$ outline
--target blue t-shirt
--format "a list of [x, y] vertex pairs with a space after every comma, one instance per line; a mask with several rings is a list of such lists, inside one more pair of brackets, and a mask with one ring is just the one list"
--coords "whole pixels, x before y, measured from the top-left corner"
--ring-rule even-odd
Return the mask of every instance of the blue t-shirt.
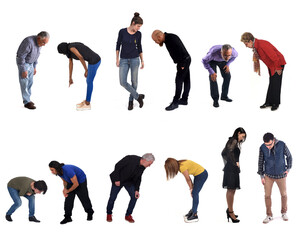
[[67, 182], [70, 183], [72, 183], [71, 178], [73, 178], [76, 174], [77, 179], [79, 183], [83, 183], [86, 179], [86, 175], [85, 174], [81, 169], [76, 166], [72, 165], [65, 165], [62, 167], [63, 171], [63, 175], [61, 176], [59, 176]]

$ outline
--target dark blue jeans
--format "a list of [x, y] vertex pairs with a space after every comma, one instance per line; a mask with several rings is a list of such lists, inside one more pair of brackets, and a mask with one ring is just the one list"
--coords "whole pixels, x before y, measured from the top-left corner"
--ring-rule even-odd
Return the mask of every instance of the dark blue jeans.
[[206, 169], [205, 171], [198, 175], [194, 177], [194, 183], [192, 193], [193, 202], [192, 209], [193, 213], [197, 213], [198, 203], [199, 205], [199, 193], [208, 177], [208, 173]]
[[[6, 214], [7, 215], [12, 215], [18, 207], [19, 208], [22, 204], [22, 203], [21, 199], [19, 195], [19, 191], [13, 188], [9, 187], [8, 186], [8, 190], [10, 195], [14, 202], [14, 203], [10, 208]], [[35, 196], [33, 195], [29, 196], [25, 195], [24, 197], [28, 199], [29, 203], [28, 205], [29, 207], [29, 217], [34, 216], [35, 212]]]
[[[226, 73], [224, 70], [225, 65], [226, 67], [226, 62], [224, 61], [220, 62], [216, 61], [212, 61], [209, 63], [214, 72], [217, 73], [217, 71], [216, 67], [218, 66], [220, 69], [221, 74], [223, 78], [222, 91], [221, 96], [222, 98], [226, 98], [228, 97], [228, 93], [231, 76], [230, 72]], [[210, 87], [211, 92], [211, 96], [213, 100], [218, 100], [219, 98], [219, 94], [217, 80], [216, 81], [212, 81], [211, 79], [211, 75], [209, 75]]]
[[118, 194], [122, 188], [123, 187], [125, 188], [130, 196], [130, 201], [126, 212], [126, 216], [131, 215], [135, 206], [137, 200], [135, 197], [135, 187], [134, 185], [126, 186], [117, 186], [114, 184], [112, 184], [111, 192], [110, 193], [110, 197], [108, 201], [107, 208], [107, 214], [112, 214], [113, 206], [114, 208], [114, 203], [116, 199]]

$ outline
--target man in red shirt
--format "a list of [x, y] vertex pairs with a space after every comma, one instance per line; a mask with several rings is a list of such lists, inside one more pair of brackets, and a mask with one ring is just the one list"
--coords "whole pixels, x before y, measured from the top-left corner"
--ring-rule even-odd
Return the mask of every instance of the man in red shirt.
[[265, 64], [268, 68], [270, 77], [269, 85], [265, 102], [260, 108], [264, 108], [271, 107], [272, 112], [273, 111], [278, 109], [280, 102], [281, 89], [282, 81], [283, 70], [286, 63], [283, 55], [270, 43], [268, 41], [256, 39], [250, 32], [246, 32], [241, 36], [241, 40], [245, 45], [246, 47], [254, 49], [253, 50], [254, 71], [260, 75], [260, 67], [259, 60], [261, 59]]

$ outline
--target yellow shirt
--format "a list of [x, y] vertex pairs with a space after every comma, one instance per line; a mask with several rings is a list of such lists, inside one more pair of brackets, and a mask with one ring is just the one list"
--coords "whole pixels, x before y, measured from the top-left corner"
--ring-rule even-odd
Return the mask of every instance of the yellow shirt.
[[189, 175], [197, 176], [198, 175], [202, 173], [205, 169], [203, 167], [196, 163], [190, 160], [187, 160], [180, 162], [179, 170], [182, 174], [185, 170], [188, 170]]

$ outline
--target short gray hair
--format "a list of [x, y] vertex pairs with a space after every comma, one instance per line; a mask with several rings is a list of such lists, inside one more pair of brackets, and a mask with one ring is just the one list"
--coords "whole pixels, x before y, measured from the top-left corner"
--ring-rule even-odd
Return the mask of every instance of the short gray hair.
[[225, 45], [222, 45], [221, 51], [226, 51], [230, 49], [232, 49], [231, 45], [227, 44], [223, 44]]
[[151, 153], [147, 153], [143, 155], [142, 158], [143, 159], [147, 161], [154, 161], [155, 159], [154, 155]]
[[50, 38], [50, 37], [49, 33], [45, 31], [41, 31], [40, 34], [39, 32], [37, 36], [41, 38], [41, 39]]

